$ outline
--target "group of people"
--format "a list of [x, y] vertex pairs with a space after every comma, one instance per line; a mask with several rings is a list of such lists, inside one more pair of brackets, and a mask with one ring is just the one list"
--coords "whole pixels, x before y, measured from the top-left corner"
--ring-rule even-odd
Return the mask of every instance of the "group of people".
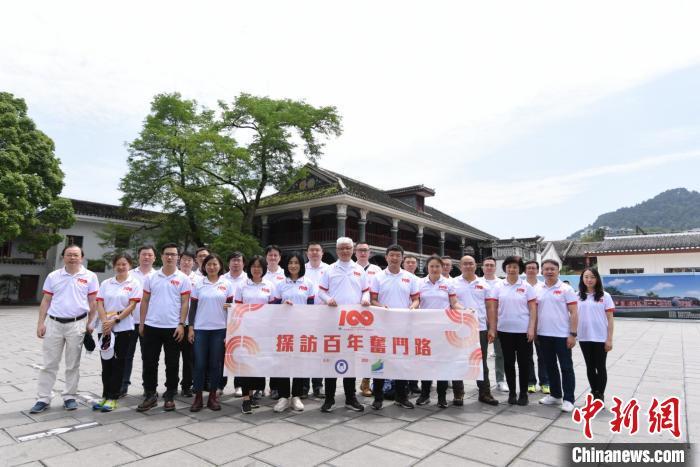
[[[65, 410], [75, 410], [83, 336], [97, 330], [102, 366], [103, 395], [92, 407], [105, 413], [116, 409], [117, 401], [128, 393], [136, 345], [141, 343], [143, 398], [137, 410], [146, 411], [158, 405], [158, 366], [162, 349], [165, 359], [164, 411], [175, 410], [174, 398], [180, 383], [182, 394], [194, 398], [189, 410], [197, 412], [205, 407], [203, 392], [208, 392], [206, 408], [220, 410], [220, 395], [228, 382], [223, 373], [227, 312], [232, 303], [257, 304], [358, 304], [410, 310], [450, 308], [471, 311], [478, 317], [484, 377], [476, 382], [481, 403], [499, 405], [492, 393], [487, 360], [489, 343], [495, 344], [497, 388], [508, 392], [508, 404], [528, 405], [528, 394], [537, 391], [533, 357], [533, 341], [536, 348], [540, 388], [546, 395], [538, 402], [573, 411], [575, 382], [571, 352], [578, 339], [585, 361], [592, 396], [603, 401], [606, 384], [606, 354], [612, 349], [614, 305], [596, 269], [586, 268], [581, 274], [578, 292], [559, 278], [559, 264], [553, 260], [542, 261], [543, 282], [538, 280], [540, 264], [513, 256], [503, 260], [504, 280], [496, 277], [496, 259], [486, 257], [482, 263], [483, 277], [477, 276], [477, 261], [467, 254], [460, 259], [460, 276], [450, 277], [452, 259], [435, 255], [426, 258], [425, 277], [417, 277], [418, 258], [405, 252], [400, 245], [391, 245], [385, 251], [386, 269], [370, 263], [370, 245], [343, 236], [336, 241], [336, 263], [322, 263], [323, 251], [321, 243], [309, 242], [305, 258], [298, 251], [283, 257], [280, 247], [267, 245], [264, 256], [245, 257], [237, 251], [224, 260], [204, 247], [193, 253], [180, 251], [176, 244], [165, 244], [160, 250], [162, 269], [153, 269], [157, 252], [151, 245], [138, 248], [138, 266], [132, 270], [132, 258], [126, 253], [115, 254], [112, 264], [115, 275], [99, 284], [96, 275], [82, 266], [83, 250], [77, 245], [66, 246], [62, 253], [64, 267], [46, 276], [36, 335], [43, 340], [44, 365], [39, 374], [38, 397], [30, 412], [39, 413], [49, 408], [60, 359], [65, 352], [66, 384], [63, 396]], [[321, 412], [330, 412], [335, 408], [336, 378], [280, 378], [272, 376], [269, 380], [270, 397], [278, 400], [273, 411], [302, 410], [309, 391], [323, 400]], [[395, 404], [407, 409], [415, 408], [410, 394], [417, 394], [416, 405], [430, 404], [432, 381], [397, 381], [392, 381]], [[242, 398], [241, 411], [250, 415], [265, 391], [266, 378], [235, 377], [234, 394]], [[451, 384], [454, 406], [463, 406], [464, 381], [437, 381], [437, 406], [447, 408], [447, 391]], [[372, 408], [379, 411], [383, 407], [385, 380], [366, 380], [360, 383], [361, 394], [373, 397]], [[345, 408], [355, 411], [365, 410], [356, 395], [356, 378], [343, 378]]]

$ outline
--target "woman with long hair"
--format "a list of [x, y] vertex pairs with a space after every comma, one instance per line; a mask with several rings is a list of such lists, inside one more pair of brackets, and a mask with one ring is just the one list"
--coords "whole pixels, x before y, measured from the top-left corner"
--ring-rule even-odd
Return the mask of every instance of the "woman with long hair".
[[209, 254], [203, 261], [200, 271], [202, 275], [201, 279], [193, 282], [193, 287], [189, 312], [189, 327], [187, 339], [193, 345], [194, 353], [193, 386], [195, 398], [190, 408], [190, 412], [199, 412], [203, 407], [203, 396], [202, 392], [205, 384], [205, 374], [209, 375], [209, 395], [206, 406], [210, 409], [216, 411], [221, 410], [217, 392], [220, 380], [225, 348], [227, 309], [233, 301], [235, 291], [232, 283], [223, 277], [224, 271], [223, 262], [217, 254]]
[[615, 305], [609, 293], [604, 291], [601, 276], [595, 268], [585, 268], [581, 274], [579, 283], [578, 322], [577, 335], [585, 361], [587, 370], [587, 375], [593, 397], [604, 403], [604, 394], [607, 382], [606, 360], [607, 354], [613, 347], [614, 320], [613, 316]]
[[[525, 268], [522, 258], [518, 256], [508, 256], [503, 263], [503, 269], [506, 274], [506, 279], [495, 289], [494, 298], [498, 298], [497, 330], [504, 358], [504, 369], [509, 390], [508, 403], [512, 405], [518, 404], [523, 406], [529, 404], [527, 391], [529, 372], [529, 360], [532, 354], [532, 342], [536, 335], [537, 306], [536, 293], [534, 288], [519, 275], [524, 272]], [[516, 373], [515, 366], [517, 360], [520, 395], [516, 393]]]

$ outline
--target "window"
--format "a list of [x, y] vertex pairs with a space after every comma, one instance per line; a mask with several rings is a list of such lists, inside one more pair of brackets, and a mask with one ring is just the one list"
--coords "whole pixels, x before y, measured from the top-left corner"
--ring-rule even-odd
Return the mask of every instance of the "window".
[[11, 257], [12, 255], [12, 243], [9, 241], [7, 241], [2, 244], [0, 244], [0, 257]]
[[66, 245], [76, 245], [82, 248], [83, 246], [83, 236], [70, 235], [66, 235]]
[[664, 268], [664, 273], [691, 273], [700, 272], [700, 267], [679, 267], [675, 268]]
[[619, 269], [610, 269], [610, 274], [614, 275], [615, 274], [643, 274], [644, 272], [644, 268], [623, 268]]
[[106, 261], [103, 259], [88, 259], [87, 264], [87, 269], [93, 272], [98, 273], [104, 273], [106, 268]]

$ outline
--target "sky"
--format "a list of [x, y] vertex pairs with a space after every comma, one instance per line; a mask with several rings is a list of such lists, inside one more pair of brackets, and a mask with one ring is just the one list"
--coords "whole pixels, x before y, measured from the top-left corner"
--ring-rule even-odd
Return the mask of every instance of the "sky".
[[211, 109], [220, 100], [231, 102], [241, 92], [276, 98], [302, 99], [316, 106], [335, 105], [343, 119], [343, 135], [328, 141], [319, 165], [386, 190], [421, 183], [437, 191], [426, 203], [500, 238], [541, 235], [550, 240], [560, 239], [595, 221], [599, 214], [637, 203], [677, 186], [700, 191], [700, 53], [699, 2], [608, 2], [441, 2], [331, 2], [325, 1], [247, 2], [48, 2], [30, 1], [5, 4], [0, 39], [0, 89], [24, 98], [38, 127], [53, 139], [66, 176], [63, 196], [108, 203], [119, 203], [118, 181], [126, 174], [126, 144], [136, 138], [155, 94], [177, 91]]

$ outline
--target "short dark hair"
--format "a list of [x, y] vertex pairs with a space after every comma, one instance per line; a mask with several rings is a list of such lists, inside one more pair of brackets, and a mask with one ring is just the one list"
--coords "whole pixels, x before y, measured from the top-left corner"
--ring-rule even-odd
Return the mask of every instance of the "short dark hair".
[[425, 267], [427, 272], [429, 263], [432, 261], [433, 261], [437, 260], [440, 264], [442, 267], [442, 259], [439, 255], [433, 254], [426, 259]]
[[296, 258], [300, 265], [298, 276], [300, 278], [305, 275], [305, 264], [304, 259], [301, 252], [295, 251], [290, 254], [284, 258], [284, 264], [283, 268], [285, 277], [291, 277], [288, 268], [288, 264], [291, 259]]
[[538, 272], [540, 268], [540, 267], [539, 263], [535, 260], [530, 260], [524, 263], [525, 268], [526, 266], [530, 264], [535, 264], [537, 267]]
[[404, 248], [401, 246], [397, 244], [393, 244], [386, 248], [386, 255], [393, 251], [400, 252], [403, 256], [404, 252]]
[[203, 251], [207, 251], [207, 253], [210, 253], [210, 250], [206, 247], [202, 246], [204, 247], [200, 247], [195, 250], [195, 256], [199, 254], [199, 253]]
[[354, 246], [357, 247], [359, 245], [367, 245], [369, 248], [369, 243], [366, 241], [359, 241], [357, 242], [356, 242]]
[[278, 254], [282, 255], [282, 252], [279, 246], [275, 244], [269, 244], [265, 249], [265, 256], [267, 256], [267, 255], [270, 251], [275, 250], [279, 253]]
[[488, 256], [484, 258], [482, 262], [482, 266], [486, 261], [493, 261], [495, 266], [497, 262], [495, 258], [491, 256]]
[[194, 254], [190, 251], [186, 250], [182, 252], [180, 256], [181, 258], [186, 256], [192, 258], [194, 261], [195, 257], [195, 254]]
[[311, 241], [307, 243], [307, 245], [306, 249], [308, 250], [309, 247], [316, 245], [320, 247], [323, 251], [323, 247], [320, 242], [316, 241]]
[[227, 256], [227, 264], [230, 263], [231, 260], [235, 258], [242, 258], [242, 259], [245, 264], [245, 258], [244, 254], [239, 251], [235, 251]]
[[202, 267], [201, 265], [200, 271], [204, 277], [208, 275], [205, 268], [208, 262], [213, 260], [217, 260], [219, 264], [218, 276], [224, 275], [225, 271], [222, 260], [218, 255], [214, 253], [210, 253], [202, 262]]
[[161, 248], [161, 254], [163, 254], [166, 249], [171, 248], [175, 248], [177, 251], [179, 256], [180, 250], [177, 244], [175, 243], [165, 243]]
[[137, 256], [144, 250], [149, 250], [149, 249], [153, 252], [154, 256], [158, 253], [153, 245], [143, 245], [139, 247], [137, 251]]
[[546, 260], [542, 261], [542, 266], [544, 266], [546, 264], [551, 264], [555, 265], [559, 270], [561, 266], [560, 265], [556, 260], [552, 259], [544, 259]]
[[409, 258], [411, 258], [417, 261], [418, 261], [418, 258], [413, 254], [410, 253], [405, 255], [403, 259], [405, 260]]
[[262, 268], [262, 276], [264, 277], [267, 272], [267, 265], [266, 260], [263, 256], [259, 255], [253, 255], [249, 260], [246, 266], [246, 273], [249, 279], [253, 279], [251, 268], [255, 263], [259, 263]]
[[124, 252], [120, 253], [117, 253], [113, 256], [112, 261], [112, 267], [116, 266], [117, 261], [121, 259], [124, 259], [130, 264], [128, 265], [132, 266], [132, 257], [128, 253]]
[[439, 258], [442, 260], [450, 260], [451, 262], [452, 258], [448, 255], [444, 255]]
[[504, 272], [506, 271], [506, 267], [510, 264], [514, 264], [518, 265], [520, 275], [524, 272], [525, 268], [524, 261], [523, 263], [522, 257], [518, 256], [508, 256], [504, 261], [502, 265], [502, 268]]
[[79, 249], [81, 254], [81, 258], [84, 257], [84, 252], [81, 246], [80, 246], [76, 244], [71, 244], [64, 246], [64, 247], [61, 253], [62, 258], [64, 256], [67, 249], [72, 248], [77, 248]]

